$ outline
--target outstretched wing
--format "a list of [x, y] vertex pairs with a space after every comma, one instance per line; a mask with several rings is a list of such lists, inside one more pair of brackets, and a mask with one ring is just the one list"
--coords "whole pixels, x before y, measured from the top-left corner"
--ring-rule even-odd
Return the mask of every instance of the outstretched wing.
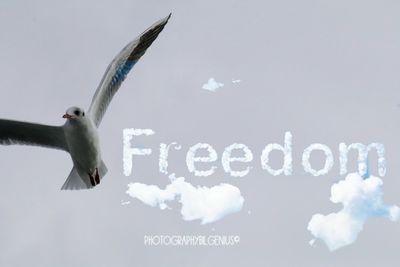
[[108, 67], [96, 91], [89, 109], [89, 113], [98, 127], [106, 110], [113, 97], [131, 69], [144, 54], [149, 46], [153, 43], [168, 21], [171, 15], [171, 14], [165, 18], [160, 20], [154, 24], [134, 40], [129, 43], [113, 60]]
[[63, 150], [68, 152], [68, 145], [67, 145], [62, 127], [58, 126], [51, 126], [17, 121], [0, 119], [0, 144], [5, 145], [19, 144], [22, 145], [31, 145], [40, 146], [58, 149]]

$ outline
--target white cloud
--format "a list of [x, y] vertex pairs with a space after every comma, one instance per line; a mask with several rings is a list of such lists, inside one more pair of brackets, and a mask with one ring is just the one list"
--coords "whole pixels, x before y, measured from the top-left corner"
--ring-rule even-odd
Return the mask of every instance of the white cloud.
[[125, 192], [133, 198], [137, 198], [144, 203], [153, 207], [158, 207], [163, 210], [170, 207], [165, 203], [177, 199], [182, 204], [181, 211], [183, 219], [188, 221], [197, 219], [201, 220], [202, 224], [210, 223], [218, 220], [229, 214], [237, 212], [241, 210], [244, 202], [244, 200], [238, 188], [229, 184], [221, 184], [210, 188], [202, 186], [196, 187], [189, 183], [182, 177], [176, 178], [173, 173], [170, 177], [171, 183], [167, 185], [165, 189], [161, 189], [155, 185], [148, 185], [140, 183], [132, 183], [128, 184], [128, 190]]
[[240, 83], [242, 81], [239, 79], [235, 79], [237, 80], [232, 80], [232, 83]]
[[126, 205], [130, 204], [130, 201], [125, 201], [121, 200], [121, 205]]
[[322, 239], [331, 251], [353, 243], [363, 228], [365, 221], [370, 217], [386, 217], [393, 221], [398, 221], [400, 217], [400, 207], [393, 205], [385, 205], [383, 201], [382, 182], [381, 178], [371, 176], [364, 180], [358, 173], [350, 173], [345, 179], [335, 184], [331, 187], [331, 195], [330, 200], [334, 203], [340, 203], [344, 206], [339, 212], [326, 215], [318, 214], [313, 215], [308, 225], [308, 229], [312, 234], [316, 238]]
[[207, 83], [202, 86], [203, 89], [208, 90], [214, 92], [219, 88], [223, 87], [224, 85], [223, 83], [217, 82], [214, 78], [210, 78]]

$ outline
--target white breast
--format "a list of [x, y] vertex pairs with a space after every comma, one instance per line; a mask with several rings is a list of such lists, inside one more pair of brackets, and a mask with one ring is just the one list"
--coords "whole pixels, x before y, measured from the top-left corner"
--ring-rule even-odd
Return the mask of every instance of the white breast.
[[100, 146], [98, 133], [97, 129], [92, 121], [88, 118], [81, 118], [78, 120], [69, 120], [64, 126], [64, 131], [69, 149], [69, 151], [75, 166], [78, 168], [78, 171], [83, 171], [86, 173], [92, 172], [100, 165], [101, 159]]

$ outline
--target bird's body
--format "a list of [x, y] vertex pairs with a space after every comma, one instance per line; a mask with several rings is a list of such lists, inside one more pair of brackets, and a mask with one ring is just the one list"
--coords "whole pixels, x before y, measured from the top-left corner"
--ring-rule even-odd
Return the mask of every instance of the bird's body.
[[79, 175], [86, 184], [93, 185], [90, 180], [90, 176], [95, 177], [96, 169], [100, 168], [102, 160], [101, 158], [100, 141], [97, 128], [91, 118], [86, 116], [81, 118], [80, 120], [74, 120], [70, 119], [62, 126], [71, 158], [76, 169]]
[[90, 173], [94, 172], [95, 168], [99, 167], [101, 160], [100, 143], [97, 129], [92, 122], [88, 119], [85, 123], [77, 122], [67, 122], [63, 127], [70, 154], [75, 166], [79, 168], [79, 169], [83, 169]]
[[89, 189], [98, 185], [107, 172], [107, 168], [101, 157], [100, 140], [98, 132], [98, 128], [109, 104], [129, 72], [138, 61], [161, 32], [172, 14], [157, 22], [122, 49], [122, 50], [113, 60], [108, 67], [95, 93], [87, 113], [82, 109], [78, 107], [72, 107], [67, 110], [63, 117], [67, 120], [65, 124], [61, 126], [53, 126], [17, 121], [0, 119], [0, 144], [6, 145], [17, 144], [32, 145], [41, 146], [63, 150], [69, 153], [73, 163], [73, 167], [67, 179], [61, 189], [65, 190], [80, 189]]

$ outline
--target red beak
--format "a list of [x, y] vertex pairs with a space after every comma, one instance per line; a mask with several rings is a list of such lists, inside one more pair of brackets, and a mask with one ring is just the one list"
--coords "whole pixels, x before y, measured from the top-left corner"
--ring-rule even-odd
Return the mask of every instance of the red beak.
[[61, 117], [66, 119], [70, 119], [73, 117], [67, 113], [66, 113]]

